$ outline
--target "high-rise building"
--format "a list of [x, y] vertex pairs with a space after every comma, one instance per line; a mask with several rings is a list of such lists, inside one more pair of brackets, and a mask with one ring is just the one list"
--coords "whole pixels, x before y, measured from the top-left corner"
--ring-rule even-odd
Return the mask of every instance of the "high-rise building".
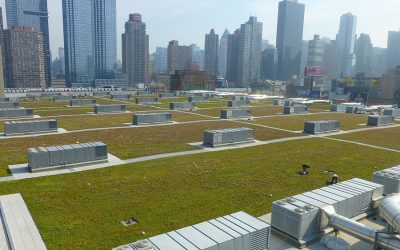
[[14, 28], [5, 31], [5, 42], [7, 79], [8, 88], [45, 88], [46, 84], [47, 76], [45, 68], [46, 68], [45, 47], [44, 40], [45, 42], [44, 34], [37, 31], [34, 27], [14, 26]]
[[373, 46], [369, 35], [361, 33], [356, 42], [355, 49], [356, 60], [355, 73], [364, 73], [366, 77], [371, 77], [372, 75], [372, 54]]
[[62, 4], [63, 6], [64, 41], [66, 66], [66, 78], [67, 86], [70, 87], [78, 86], [81, 84], [91, 84], [94, 80], [94, 75], [95, 67], [94, 63], [93, 28], [93, 0], [63, 0]]
[[3, 82], [3, 89], [4, 91], [4, 87], [7, 86], [6, 80], [7, 82], [6, 71], [6, 60], [5, 55], [6, 55], [5, 51], [4, 36], [4, 25], [2, 8], [0, 6], [0, 48], [1, 58], [0, 56], [1, 64], [1, 70], [0, 81], [2, 78]]
[[276, 45], [278, 50], [278, 80], [290, 80], [294, 76], [299, 76], [301, 64], [301, 60], [303, 44], [303, 29], [304, 23], [305, 5], [300, 3], [296, 0], [282, 0], [279, 4], [277, 35]]
[[[4, 98], [5, 96], [5, 83], [4, 79], [3, 64], [2, 55], [0, 55], [0, 98]], [[2, 53], [0, 49], [0, 54]]]
[[154, 63], [155, 71], [159, 72], [157, 73], [165, 72], [167, 71], [168, 65], [168, 49], [163, 47], [157, 47], [155, 53], [153, 53], [154, 59]]
[[372, 73], [370, 74], [374, 77], [378, 77], [382, 76], [382, 74], [386, 72], [387, 66], [386, 67], [387, 61], [387, 49], [385, 48], [373, 47], [372, 50], [372, 54], [371, 58], [372, 58], [371, 63], [371, 67]]
[[62, 4], [63, 8], [64, 39], [66, 66], [66, 78], [68, 87], [74, 86], [89, 85], [93, 83], [95, 78], [113, 78], [113, 68], [116, 62], [116, 48], [117, 44], [116, 31], [116, 0], [63, 0]]
[[116, 0], [93, 0], [93, 12], [94, 20], [93, 18], [94, 32], [94, 47], [95, 69], [95, 79], [102, 79], [113, 78], [113, 68], [117, 60], [117, 39], [116, 16]]
[[331, 40], [330, 42], [326, 41], [325, 45], [324, 54], [324, 58], [323, 67], [326, 79], [328, 80], [339, 79], [341, 78], [341, 58], [338, 52], [337, 51], [337, 44], [336, 40]]
[[123, 71], [126, 75], [129, 85], [134, 86], [140, 83], [146, 83], [149, 71], [149, 53], [148, 49], [149, 37], [146, 33], [146, 24], [142, 22], [142, 18], [140, 14], [131, 14], [128, 21], [125, 24], [125, 32], [122, 36], [123, 50], [122, 52], [123, 56]]
[[65, 74], [65, 52], [64, 48], [60, 47], [58, 51], [59, 54], [58, 57], [60, 61], [61, 66], [61, 70], [62, 74], [66, 75]]
[[49, 29], [48, 20], [49, 18], [47, 6], [47, 0], [5, 0], [6, 9], [7, 17], [7, 23], [9, 30], [15, 26], [29, 26], [34, 27], [37, 31], [42, 33], [44, 37], [45, 53], [46, 64], [45, 68], [46, 72], [46, 86], [49, 87], [51, 86], [51, 56], [49, 34]]
[[205, 64], [204, 66], [205, 58], [205, 51], [201, 49], [198, 45], [194, 44], [191, 44], [190, 46], [192, 50], [192, 63], [198, 64], [200, 66], [200, 70], [203, 71], [205, 70]]
[[238, 29], [232, 34], [228, 35], [227, 54], [227, 79], [231, 86], [232, 85], [236, 85], [236, 84], [238, 80], [238, 70], [239, 50], [240, 30]]
[[351, 14], [352, 13], [348, 13], [341, 16], [339, 31], [336, 37], [337, 51], [341, 58], [341, 76], [346, 77], [353, 76], [355, 67], [356, 57], [354, 53], [356, 36], [356, 29], [357, 17]]
[[262, 53], [261, 72], [261, 78], [267, 80], [276, 80], [277, 67], [278, 57], [278, 53], [276, 48], [272, 47], [273, 48], [269, 48], [265, 49]]
[[247, 87], [256, 79], [260, 78], [261, 55], [262, 35], [262, 23], [257, 21], [256, 17], [250, 16], [249, 21], [241, 25], [240, 32], [239, 40], [238, 63], [238, 87]]
[[324, 57], [325, 43], [320, 39], [319, 35], [314, 35], [314, 39], [309, 41], [308, 44], [307, 66], [318, 66], [323, 67]]
[[400, 31], [389, 31], [388, 34], [387, 53], [387, 69], [389, 70], [396, 67], [396, 66], [400, 66]]
[[219, 35], [215, 33], [214, 29], [210, 30], [210, 34], [206, 34], [205, 37], [205, 55], [204, 60], [205, 70], [208, 75], [214, 76], [218, 76], [218, 60], [219, 40]]
[[180, 46], [178, 42], [179, 41], [172, 40], [174, 41], [169, 42], [168, 51], [168, 71], [170, 72], [174, 72], [177, 70], [189, 70], [191, 66], [192, 62], [192, 47], [190, 46]]
[[228, 39], [229, 33], [228, 29], [226, 29], [220, 40], [218, 58], [218, 66], [219, 76], [226, 78], [227, 64], [227, 55]]

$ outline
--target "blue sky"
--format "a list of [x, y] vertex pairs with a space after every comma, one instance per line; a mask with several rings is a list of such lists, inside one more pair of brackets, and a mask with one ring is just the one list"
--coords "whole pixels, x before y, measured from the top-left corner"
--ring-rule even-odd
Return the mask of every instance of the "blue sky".
[[[258, 17], [263, 24], [263, 38], [275, 44], [277, 20], [277, 13], [279, 0], [117, 0], [118, 54], [120, 58], [120, 37], [123, 32], [124, 24], [128, 17], [129, 13], [141, 13], [145, 22], [150, 36], [150, 50], [154, 51], [156, 46], [167, 46], [169, 40], [177, 40], [182, 44], [190, 44], [195, 43], [203, 47], [205, 34], [213, 27], [220, 36], [227, 27], [231, 32], [249, 19], [250, 14]], [[369, 33], [375, 46], [386, 47], [388, 30], [400, 30], [400, 0], [300, 0], [306, 7], [304, 35], [305, 40], [312, 39], [314, 34], [334, 38], [338, 30], [340, 17], [344, 13], [351, 12], [358, 16], [357, 34], [362, 33]], [[51, 46], [54, 54], [58, 47], [63, 47], [63, 33], [61, 0], [49, 0]], [[4, 7], [4, 0], [0, 0], [0, 6]], [[57, 53], [52, 55], [56, 57]]]

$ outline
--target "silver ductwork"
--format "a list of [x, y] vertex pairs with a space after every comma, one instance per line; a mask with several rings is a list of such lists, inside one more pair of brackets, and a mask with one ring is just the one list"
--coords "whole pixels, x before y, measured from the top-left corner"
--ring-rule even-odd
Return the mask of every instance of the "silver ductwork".
[[364, 240], [373, 244], [376, 243], [380, 247], [384, 249], [391, 250], [400, 250], [400, 239], [398, 236], [388, 235], [390, 234], [379, 233], [376, 229], [372, 228], [360, 223], [337, 214], [333, 206], [328, 206], [322, 209], [329, 222], [329, 225], [336, 229], [343, 231], [357, 238]]
[[389, 225], [393, 227], [393, 228], [396, 232], [400, 232], [400, 194], [395, 194], [389, 196], [382, 200], [379, 207], [379, 213], [381, 217], [387, 221]]

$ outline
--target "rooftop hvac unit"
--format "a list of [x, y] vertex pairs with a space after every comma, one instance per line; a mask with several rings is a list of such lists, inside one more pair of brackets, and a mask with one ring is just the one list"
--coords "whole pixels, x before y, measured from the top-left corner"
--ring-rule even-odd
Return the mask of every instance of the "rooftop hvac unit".
[[146, 98], [142, 97], [144, 98], [136, 98], [136, 104], [154, 104], [158, 103], [158, 98]]
[[118, 95], [111, 95], [111, 99], [116, 100], [128, 100], [130, 99], [130, 95], [128, 94], [122, 94]]
[[204, 140], [203, 144], [210, 147], [216, 147], [230, 145], [235, 144], [252, 142], [254, 139], [254, 130], [249, 128], [236, 128], [234, 129], [226, 129], [209, 131], [205, 131], [204, 134]]
[[228, 103], [228, 107], [233, 108], [238, 107], [247, 106], [249, 105], [249, 101], [241, 101], [229, 100]]
[[126, 112], [126, 105], [95, 105], [94, 108], [94, 113], [98, 114], [99, 113], [113, 113], [122, 112]]
[[70, 101], [70, 106], [92, 106], [96, 105], [96, 100], [94, 99], [73, 99], [71, 100]]
[[233, 95], [232, 100], [237, 101], [246, 101], [250, 99], [246, 96], [234, 96]]
[[170, 104], [170, 110], [192, 110], [196, 108], [195, 103], [191, 102], [173, 102], [171, 103]]
[[0, 109], [0, 119], [3, 118], [3, 119], [14, 118], [32, 117], [33, 115], [33, 109], [22, 109], [19, 108], [15, 109]]
[[129, 250], [149, 249], [166, 250], [185, 250], [189, 249], [206, 250], [263, 250], [268, 249], [269, 245], [270, 231], [270, 225], [258, 219], [243, 212], [240, 212], [225, 216], [205, 222], [160, 235], [152, 237], [148, 239], [123, 246], [115, 248], [113, 250], [120, 250], [124, 249]]
[[339, 131], [339, 127], [340, 125], [339, 121], [335, 121], [334, 120], [330, 121], [311, 121], [305, 122], [304, 127], [304, 133], [313, 134], [318, 134], [323, 133], [334, 132]]
[[396, 109], [392, 108], [394, 109], [386, 109], [383, 111], [383, 115], [387, 116], [391, 116], [395, 118], [396, 119], [400, 118], [400, 109]]
[[302, 245], [315, 240], [320, 237], [322, 228], [327, 225], [325, 221], [321, 221], [321, 209], [330, 205], [334, 207], [338, 214], [348, 218], [352, 218], [359, 215], [372, 210], [373, 201], [377, 198], [383, 196], [383, 186], [379, 184], [358, 179], [354, 179], [347, 181], [287, 198], [273, 203], [272, 210], [271, 224], [273, 228], [287, 236]]
[[273, 101], [273, 105], [280, 106], [284, 106], [285, 102], [285, 100], [283, 99], [276, 99]]
[[307, 114], [308, 112], [308, 107], [304, 105], [296, 105], [294, 106], [284, 106], [284, 113], [285, 115], [296, 114]]
[[159, 98], [174, 98], [176, 95], [173, 93], [160, 93], [159, 96]]
[[374, 126], [379, 127], [384, 126], [391, 125], [395, 123], [394, 117], [392, 116], [381, 116], [375, 115], [377, 116], [368, 116], [368, 121], [367, 125], [370, 126]]
[[68, 145], [56, 146], [48, 147], [32, 148], [28, 150], [28, 156], [29, 162], [28, 167], [31, 172], [43, 171], [47, 170], [58, 169], [63, 167], [67, 167], [80, 165], [83, 163], [91, 163], [102, 162], [106, 161], [108, 157], [107, 150], [107, 145], [101, 142], [95, 142], [93, 143], [87, 143]]
[[171, 113], [153, 113], [149, 114], [134, 114], [133, 117], [133, 125], [143, 125], [158, 124], [171, 123], [172, 121], [172, 117]]
[[6, 122], [4, 125], [5, 136], [17, 135], [28, 134], [33, 134], [47, 132], [54, 132], [58, 131], [57, 122], [56, 120], [35, 120], [33, 121], [28, 121]]
[[55, 95], [57, 96], [53, 96], [53, 101], [58, 102], [69, 101], [73, 99], [77, 99], [76, 98], [75, 96], [69, 96], [59, 95]]
[[395, 193], [400, 193], [400, 166], [396, 166], [394, 167], [373, 173], [372, 181], [379, 184], [384, 185], [384, 194], [387, 195]]
[[251, 109], [249, 108], [233, 108], [231, 109], [222, 109], [221, 112], [221, 119], [234, 119], [247, 118], [251, 118]]
[[0, 109], [12, 109], [19, 108], [19, 103], [17, 102], [0, 102]]
[[208, 97], [202, 96], [189, 96], [188, 98], [188, 102], [204, 102], [208, 100]]

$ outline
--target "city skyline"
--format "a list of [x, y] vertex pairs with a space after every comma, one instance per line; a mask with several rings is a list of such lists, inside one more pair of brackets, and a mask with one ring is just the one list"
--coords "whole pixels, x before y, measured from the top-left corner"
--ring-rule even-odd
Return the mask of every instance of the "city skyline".
[[[150, 37], [150, 52], [154, 52], [156, 47], [167, 47], [169, 41], [177, 40], [183, 45], [189, 45], [195, 43], [201, 47], [204, 47], [204, 34], [214, 27], [217, 34], [223, 34], [225, 28], [233, 30], [251, 15], [255, 16], [264, 24], [263, 31], [263, 39], [268, 40], [274, 45], [276, 36], [278, 0], [261, 1], [257, 0], [242, 1], [236, 0], [230, 1], [228, 6], [224, 0], [208, 0], [200, 2], [192, 0], [186, 1], [179, 0], [166, 2], [158, 0], [132, 2], [127, 0], [117, 0], [117, 37], [123, 33], [124, 23], [127, 16], [132, 13], [140, 13], [147, 24]], [[330, 1], [303, 0], [298, 2], [306, 4], [304, 31], [303, 40], [311, 40], [314, 34], [318, 34], [323, 37], [335, 38], [341, 15], [351, 12], [358, 17], [357, 34], [365, 33], [370, 35], [373, 45], [379, 47], [386, 47], [388, 30], [398, 31], [400, 20], [399, 14], [400, 2], [396, 0], [387, 0], [383, 6], [379, 0], [356, 0], [349, 2], [344, 0]], [[57, 56], [58, 47], [63, 47], [62, 9], [60, 1], [48, 1], [49, 8], [50, 42], [54, 60]], [[121, 59], [121, 40], [118, 39], [118, 59]], [[199, 17], [203, 17], [208, 16], [202, 22], [198, 22]], [[5, 7], [4, 0], [0, 0], [0, 6]], [[386, 12], [385, 18], [381, 18], [380, 13]], [[167, 29], [166, 27], [181, 27], [178, 29]], [[2, 12], [6, 19], [4, 7]], [[363, 8], [357, 8], [362, 4]], [[168, 8], [172, 11], [164, 11]], [[326, 9], [331, 10], [326, 13]], [[187, 20], [182, 23], [182, 19]], [[225, 17], [222, 21], [221, 16]]]

